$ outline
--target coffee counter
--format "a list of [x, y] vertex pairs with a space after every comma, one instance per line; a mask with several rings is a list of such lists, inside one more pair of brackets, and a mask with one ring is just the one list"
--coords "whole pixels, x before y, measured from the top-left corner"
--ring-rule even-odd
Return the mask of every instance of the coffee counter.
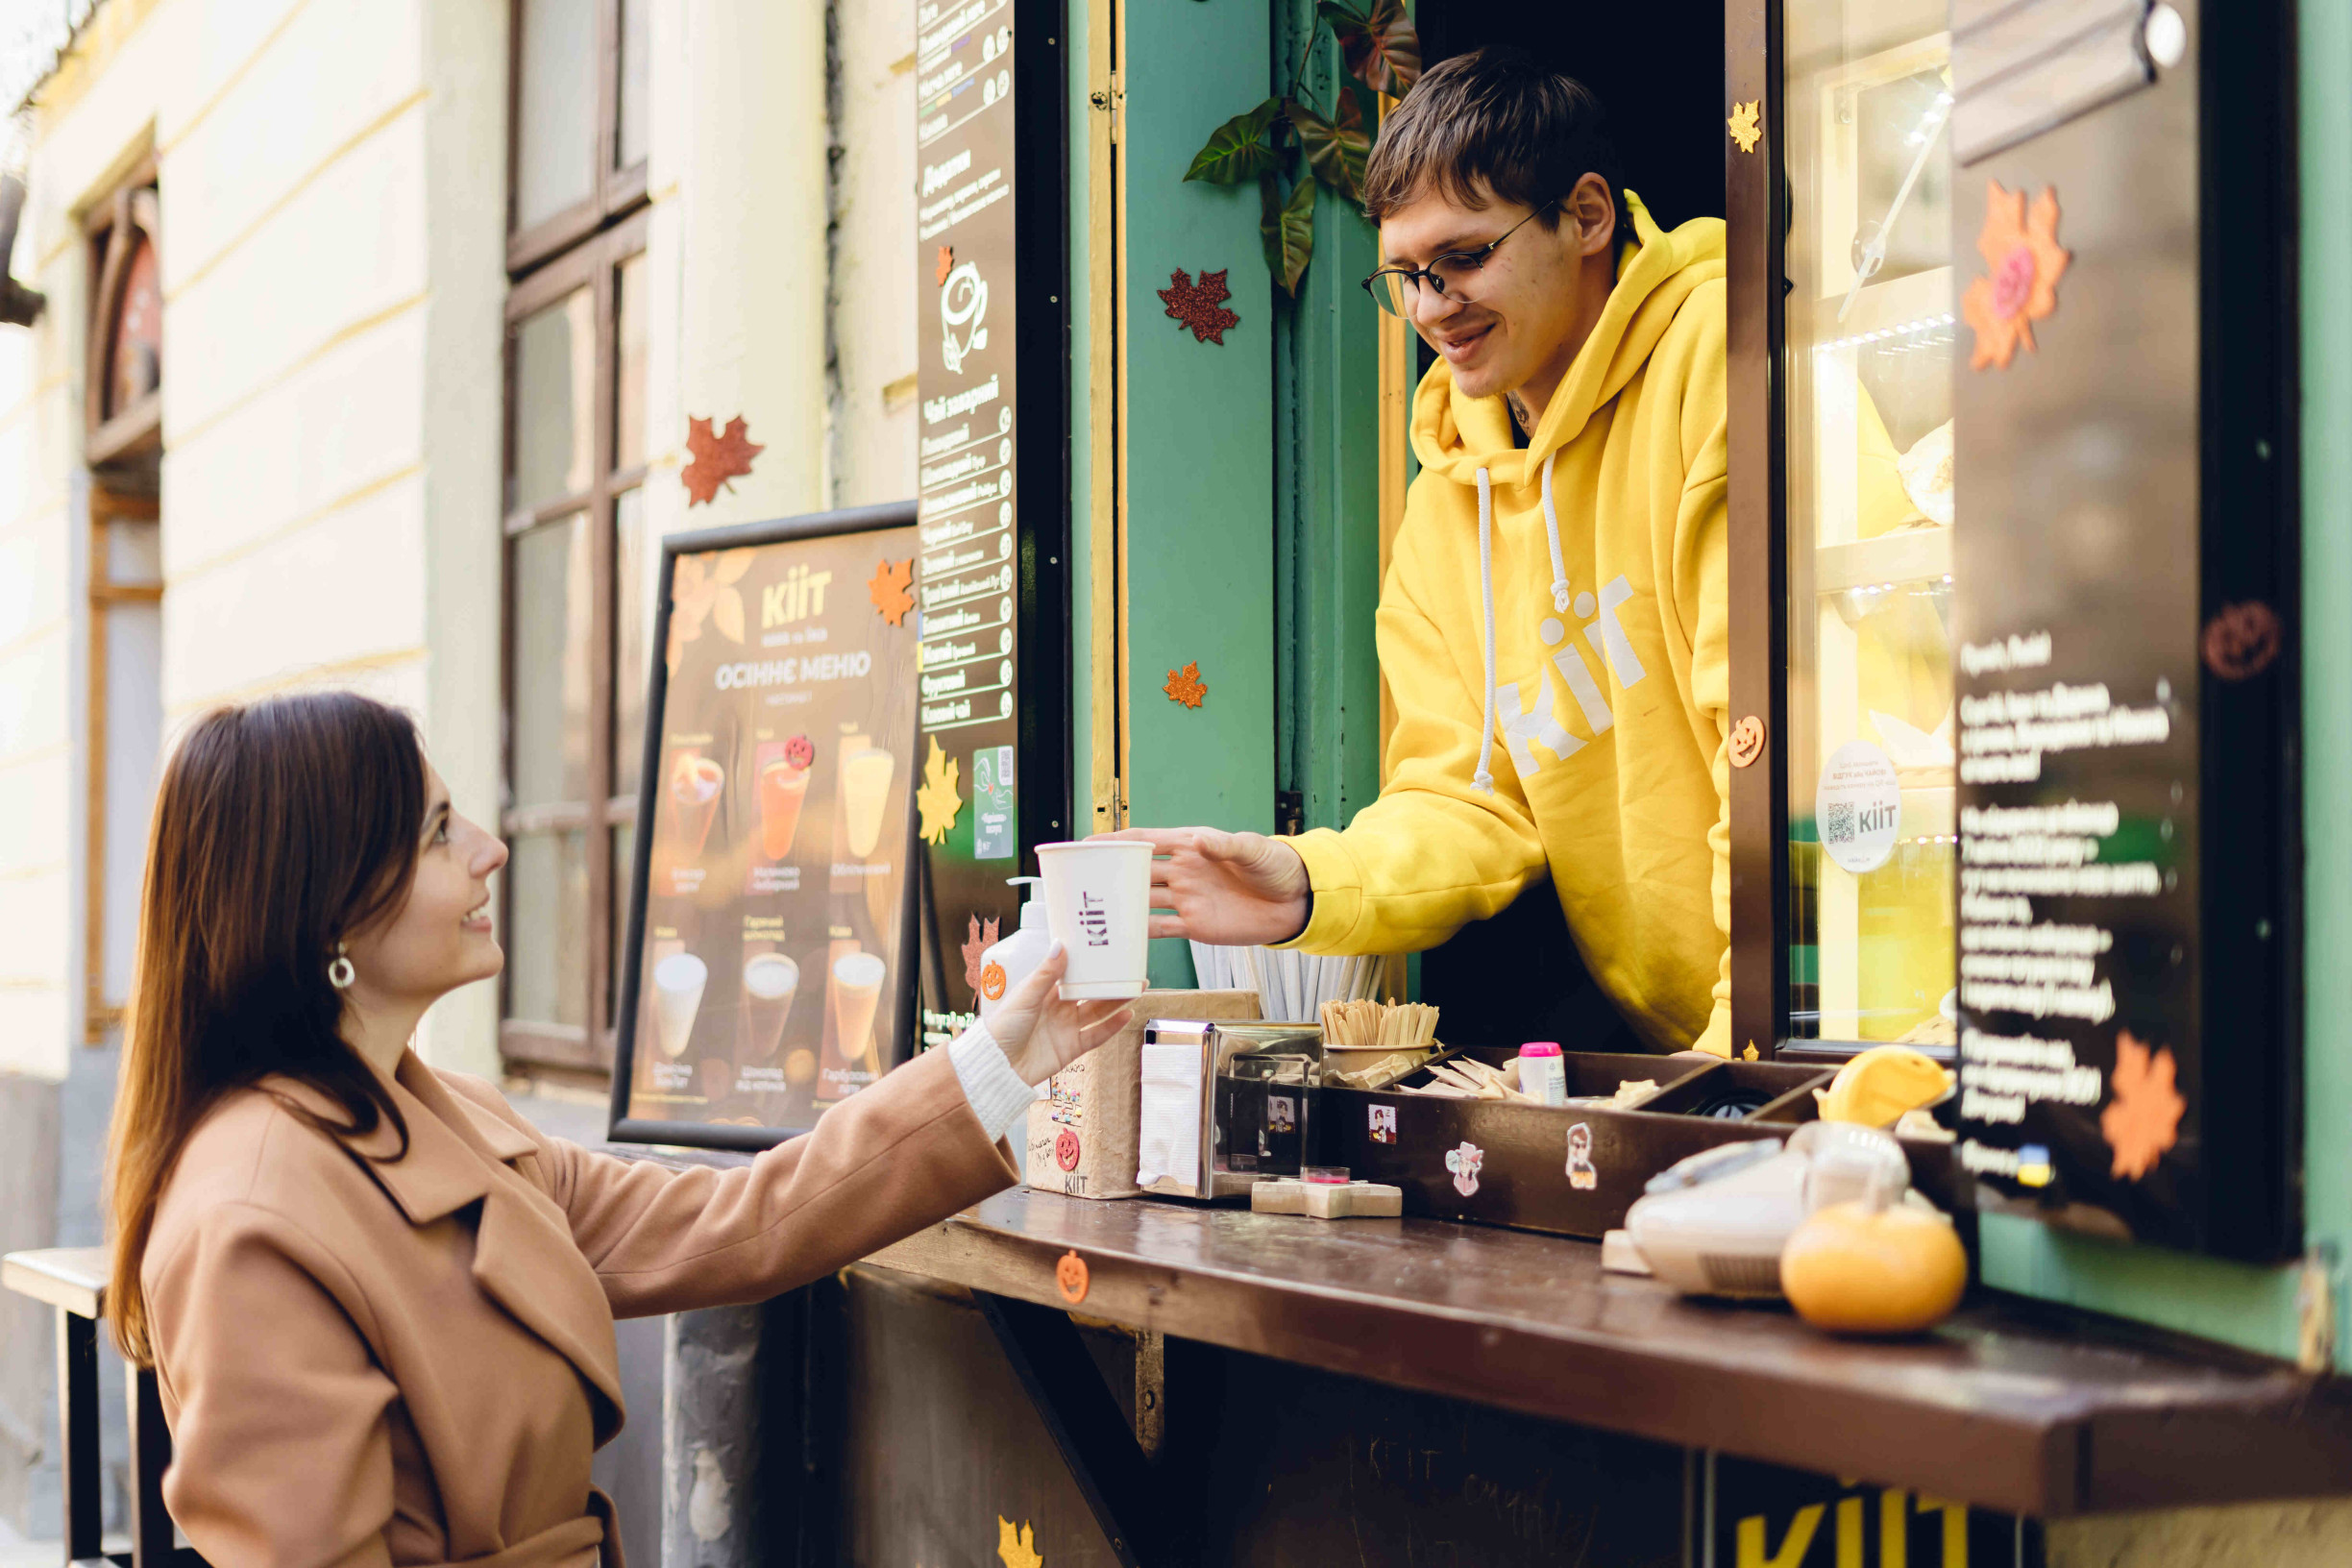
[[[1147, 1201], [1091, 1202], [1016, 1188], [873, 1256], [868, 1262], [1002, 1297], [1472, 1403], [1928, 1493], [2038, 1517], [2352, 1492], [2352, 1388], [2281, 1365], [2080, 1313], [1988, 1294], [1927, 1336], [1886, 1343], [1833, 1340], [1776, 1309], [1682, 1300], [1655, 1281], [1603, 1273], [1596, 1244], [1505, 1230], [1417, 1219], [1326, 1222]], [[1088, 1266], [1083, 1301], [1066, 1300], [1056, 1268], [1073, 1251]]]

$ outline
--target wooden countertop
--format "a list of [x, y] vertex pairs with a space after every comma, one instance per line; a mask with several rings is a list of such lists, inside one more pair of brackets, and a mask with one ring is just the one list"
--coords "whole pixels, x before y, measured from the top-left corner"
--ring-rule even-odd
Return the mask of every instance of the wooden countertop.
[[1779, 1309], [1684, 1300], [1653, 1280], [1605, 1273], [1591, 1242], [1416, 1218], [1329, 1222], [1148, 1201], [1093, 1202], [1016, 1188], [873, 1256], [869, 1262], [1050, 1306], [1067, 1306], [1055, 1287], [1055, 1262], [1074, 1249], [1090, 1269], [1082, 1313], [1381, 1382], [1593, 1427], [1909, 1488], [2037, 1517], [2352, 1492], [2352, 1381], [2306, 1376], [2285, 1365], [2098, 1317], [1999, 1296], [1974, 1301], [1932, 1335], [1889, 1343], [1831, 1339]]

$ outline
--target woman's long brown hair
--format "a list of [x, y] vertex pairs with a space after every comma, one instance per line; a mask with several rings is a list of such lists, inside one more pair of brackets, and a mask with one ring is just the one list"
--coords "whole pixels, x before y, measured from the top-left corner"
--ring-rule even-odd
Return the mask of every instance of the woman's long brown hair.
[[405, 714], [353, 693], [280, 697], [213, 711], [196, 722], [165, 763], [154, 810], [123, 1057], [110, 1139], [109, 1192], [113, 1246], [108, 1306], [113, 1335], [127, 1359], [148, 1365], [155, 1350], [140, 1274], [157, 1207], [187, 1137], [224, 1095], [277, 1073], [316, 1087], [343, 1110], [345, 1136], [364, 1136], [389, 1120], [406, 1143], [406, 1127], [374, 1073], [339, 1032], [343, 1002], [328, 977], [339, 943], [401, 907], [414, 874], [426, 809], [426, 777], [418, 735]]

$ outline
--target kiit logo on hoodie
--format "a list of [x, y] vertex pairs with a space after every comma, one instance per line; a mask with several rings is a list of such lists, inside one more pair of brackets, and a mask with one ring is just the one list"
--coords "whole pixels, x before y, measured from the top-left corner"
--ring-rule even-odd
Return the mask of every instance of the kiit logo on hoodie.
[[[1553, 672], [1573, 697], [1595, 738], [1613, 727], [1613, 715], [1599, 685], [1561, 620], [1547, 616], [1537, 628], [1543, 643], [1556, 650], [1531, 681], [1539, 688], [1532, 706], [1521, 695], [1530, 681], [1505, 682], [1494, 690], [1497, 719], [1516, 770], [1523, 778], [1541, 770], [1531, 746], [1539, 745], [1564, 761], [1587, 745], [1561, 726], [1555, 718], [1556, 698], [1549, 689]], [[1603, 587], [1597, 601], [1590, 592], [1578, 594], [1572, 608], [1577, 619], [1585, 623], [1584, 635], [1605, 668], [1612, 672], [1621, 687], [1629, 689], [1646, 678], [1646, 671], [1619, 619], [1618, 611], [1633, 595], [1628, 576], [1621, 575]]]

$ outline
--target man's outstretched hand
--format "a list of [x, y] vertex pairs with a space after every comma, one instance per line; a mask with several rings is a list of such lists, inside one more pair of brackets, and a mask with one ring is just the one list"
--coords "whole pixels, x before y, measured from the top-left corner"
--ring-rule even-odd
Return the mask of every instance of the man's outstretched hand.
[[1149, 933], [1153, 938], [1182, 938], [1220, 945], [1267, 944], [1292, 940], [1306, 927], [1311, 907], [1311, 887], [1302, 859], [1286, 844], [1255, 832], [1233, 833], [1206, 826], [1169, 829], [1127, 829], [1101, 837], [1147, 842], [1154, 845]]

